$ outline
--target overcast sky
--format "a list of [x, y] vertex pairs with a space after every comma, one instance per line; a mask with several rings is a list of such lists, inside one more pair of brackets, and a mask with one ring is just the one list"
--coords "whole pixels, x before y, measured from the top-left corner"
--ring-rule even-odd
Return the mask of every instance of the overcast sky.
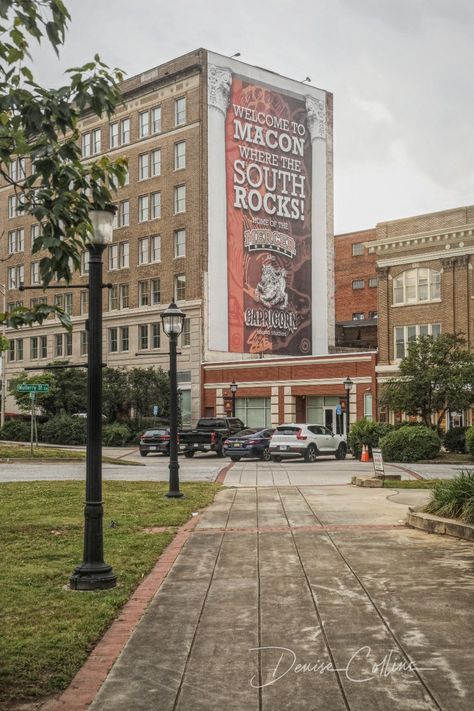
[[473, 0], [204, 0], [64, 0], [72, 15], [72, 24], [59, 62], [46, 48], [35, 54], [35, 76], [45, 83], [57, 85], [63, 69], [87, 61], [97, 51], [108, 64], [121, 67], [129, 77], [201, 46], [229, 56], [239, 50], [242, 61], [261, 66], [301, 81], [311, 76], [312, 84], [334, 93], [335, 233], [369, 228], [381, 221], [474, 203], [473, 77], [474, 61], [474, 4]]

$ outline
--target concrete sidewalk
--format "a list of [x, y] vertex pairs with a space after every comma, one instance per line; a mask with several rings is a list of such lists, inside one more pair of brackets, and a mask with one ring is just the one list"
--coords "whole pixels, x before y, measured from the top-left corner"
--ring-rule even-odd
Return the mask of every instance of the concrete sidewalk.
[[471, 710], [474, 687], [472, 668], [473, 591], [472, 545], [458, 540], [426, 535], [402, 526], [407, 504], [397, 503], [395, 492], [344, 487], [284, 487], [223, 489], [213, 505], [204, 513], [91, 706], [96, 711], [176, 711], [362, 710], [368, 711], [445, 709]]

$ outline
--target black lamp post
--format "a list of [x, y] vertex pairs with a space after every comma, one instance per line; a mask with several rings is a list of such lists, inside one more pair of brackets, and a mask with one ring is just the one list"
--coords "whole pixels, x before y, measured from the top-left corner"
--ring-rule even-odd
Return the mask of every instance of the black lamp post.
[[169, 490], [166, 496], [170, 498], [178, 498], [183, 496], [179, 488], [178, 440], [178, 403], [177, 380], [177, 340], [182, 331], [184, 322], [185, 314], [173, 303], [161, 314], [163, 329], [170, 342], [170, 450], [169, 473]]
[[237, 383], [236, 385], [234, 378], [231, 384], [230, 383], [230, 388], [232, 396], [232, 417], [234, 417], [235, 419], [236, 413], [235, 415], [236, 399], [236, 394], [238, 387]]
[[114, 209], [111, 205], [107, 210], [90, 210], [90, 219], [93, 229], [88, 246], [89, 256], [88, 354], [87, 381], [87, 424], [86, 483], [86, 490], [83, 562], [75, 569], [69, 581], [70, 588], [80, 590], [108, 589], [116, 585], [116, 577], [111, 566], [104, 562], [103, 553], [103, 517], [102, 484], [102, 317], [102, 255], [107, 245], [112, 242]]
[[353, 386], [353, 382], [348, 375], [343, 383], [346, 393], [346, 438], [349, 434], [350, 424], [350, 392]]

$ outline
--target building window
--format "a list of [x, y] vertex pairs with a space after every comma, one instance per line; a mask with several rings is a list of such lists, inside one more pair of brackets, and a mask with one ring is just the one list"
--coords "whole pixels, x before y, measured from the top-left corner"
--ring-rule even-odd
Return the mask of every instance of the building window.
[[13, 218], [17, 217], [17, 210], [18, 204], [16, 195], [12, 195], [8, 197], [8, 216], [9, 218]]
[[138, 240], [138, 265], [148, 264], [149, 260], [149, 238], [145, 237]]
[[72, 293], [67, 293], [65, 294], [56, 294], [54, 298], [54, 305], [62, 309], [65, 313], [72, 314]]
[[70, 333], [66, 333], [65, 335], [64, 333], [65, 341], [65, 356], [72, 356], [72, 334]]
[[152, 349], [156, 349], [160, 348], [160, 334], [161, 332], [160, 327], [160, 323], [153, 323], [151, 326], [152, 332], [152, 336], [151, 345]]
[[156, 278], [151, 280], [151, 299], [152, 305], [160, 304], [161, 300], [160, 278]]
[[149, 220], [149, 198], [148, 194], [143, 196], [139, 196], [138, 201], [138, 222], [142, 223]]
[[24, 251], [24, 231], [23, 227], [18, 229], [9, 231], [8, 234], [8, 253], [11, 254]]
[[10, 163], [8, 171], [11, 181], [16, 182], [22, 180], [26, 177], [26, 158], [16, 158]]
[[403, 359], [408, 353], [408, 348], [409, 344], [415, 341], [418, 337], [427, 336], [431, 336], [436, 339], [441, 333], [441, 328], [440, 324], [423, 324], [419, 325], [399, 326], [394, 328], [394, 359]]
[[12, 361], [16, 360], [17, 361], [23, 360], [23, 339], [16, 339], [10, 340], [9, 349], [9, 360]]
[[157, 106], [159, 107], [154, 107], [151, 111], [151, 128], [153, 134], [161, 133], [161, 106]]
[[175, 126], [183, 125], [186, 121], [186, 97], [181, 97], [175, 100]]
[[129, 349], [129, 328], [128, 326], [126, 327], [121, 327], [120, 330], [120, 339], [121, 351], [126, 353]]
[[364, 417], [365, 419], [370, 421], [373, 419], [372, 410], [372, 394], [369, 392], [365, 392], [364, 395]]
[[174, 276], [175, 296], [175, 300], [184, 300], [186, 297], [186, 276], [183, 274], [179, 274]]
[[88, 313], [88, 290], [85, 290], [80, 292], [80, 314], [84, 314]]
[[63, 356], [63, 334], [56, 334], [54, 338], [55, 339], [54, 352], [54, 356], [57, 358], [62, 358]]
[[22, 283], [24, 283], [24, 265], [19, 265], [8, 268], [8, 289], [18, 289]]
[[81, 275], [87, 275], [89, 272], [89, 256], [90, 256], [88, 251], [82, 253], [81, 258]]
[[364, 320], [364, 312], [356, 312], [352, 314], [352, 320], [356, 321], [360, 320]]
[[31, 247], [33, 247], [36, 240], [37, 239], [42, 235], [42, 227], [43, 227], [40, 223], [36, 223], [32, 225], [31, 226], [30, 232], [31, 242]]
[[354, 290], [359, 289], [363, 289], [364, 287], [364, 280], [360, 279], [358, 279], [352, 281], [352, 289]]
[[352, 255], [355, 256], [360, 256], [364, 254], [365, 246], [364, 248], [364, 243], [354, 243], [352, 246]]
[[118, 310], [119, 308], [119, 296], [118, 285], [114, 284], [109, 290], [109, 311]]
[[[36, 297], [31, 299], [30, 300], [30, 308], [34, 309], [33, 308], [42, 304], [47, 304], [47, 297]], [[16, 302], [15, 306], [23, 306], [23, 302]]]
[[82, 135], [82, 157], [85, 158], [89, 157], [92, 155], [98, 155], [101, 151], [101, 129], [97, 128], [90, 132], [86, 133]]
[[186, 185], [175, 186], [174, 193], [174, 210], [175, 214], [183, 213], [186, 209]]
[[148, 152], [143, 154], [139, 155], [138, 159], [139, 161], [139, 180], [146, 180], [149, 176], [149, 156]]
[[150, 254], [151, 262], [161, 262], [161, 239], [160, 235], [154, 235], [150, 237]]
[[368, 284], [369, 288], [376, 288], [378, 285], [378, 278], [376, 277], [372, 277], [368, 279]]
[[121, 120], [120, 125], [120, 135], [121, 145], [127, 145], [130, 141], [130, 118], [126, 118]]
[[150, 112], [147, 111], [139, 113], [139, 137], [142, 138], [149, 136], [149, 113]]
[[129, 267], [129, 241], [120, 242], [120, 243], [109, 245], [109, 271], [125, 268]]
[[148, 337], [148, 325], [139, 325], [139, 346], [140, 350], [147, 350], [149, 346]]
[[109, 246], [109, 271], [116, 270], [118, 269], [118, 244], [113, 244]]
[[110, 328], [109, 331], [109, 352], [112, 353], [118, 352], [118, 329], [116, 328]]
[[124, 227], [129, 225], [129, 200], [124, 200], [119, 203], [117, 211], [114, 216], [114, 223], [113, 225], [114, 229]]
[[151, 176], [156, 177], [161, 175], [161, 149], [156, 149], [151, 152]]
[[378, 317], [378, 312], [376, 311], [369, 311], [368, 314], [368, 318], [371, 319], [377, 319]]
[[148, 306], [150, 300], [149, 295], [150, 297], [149, 290], [149, 281], [140, 281], [139, 284], [139, 306]]
[[129, 307], [129, 285], [127, 284], [120, 284], [119, 286], [120, 302], [120, 308], [123, 309], [128, 309]]
[[119, 126], [118, 121], [114, 123], [110, 124], [109, 131], [109, 142], [110, 148], [116, 148], [119, 144]]
[[175, 231], [175, 257], [181, 257], [185, 256], [186, 246], [186, 232], [183, 228]]
[[[236, 397], [236, 416], [246, 423], [248, 427], [253, 427], [258, 428], [265, 427], [269, 427], [271, 422], [271, 398], [258, 397], [254, 398], [250, 398]], [[307, 420], [311, 422], [313, 420]]]
[[80, 332], [80, 355], [85, 357], [88, 353], [88, 332], [84, 330]]
[[30, 359], [33, 360], [38, 359], [39, 355], [38, 346], [38, 337], [31, 337], [30, 340]]
[[185, 318], [183, 323], [182, 340], [181, 339], [182, 346], [190, 346], [191, 344], [190, 318]]
[[151, 194], [151, 219], [157, 219], [161, 217], [161, 192], [156, 192]]
[[393, 280], [393, 305], [423, 303], [436, 300], [440, 300], [441, 294], [441, 274], [437, 271], [425, 268], [419, 268], [406, 271], [401, 274]]
[[182, 141], [175, 144], [174, 149], [174, 166], [175, 170], [185, 169], [186, 165], [186, 141]]

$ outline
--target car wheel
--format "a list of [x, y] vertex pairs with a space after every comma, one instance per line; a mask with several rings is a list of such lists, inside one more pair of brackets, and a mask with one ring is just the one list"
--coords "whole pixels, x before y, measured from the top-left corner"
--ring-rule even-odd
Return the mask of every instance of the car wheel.
[[271, 461], [271, 457], [269, 447], [265, 447], [265, 448], [263, 451], [261, 458], [262, 460], [267, 462]]
[[312, 463], [316, 461], [318, 455], [318, 451], [315, 445], [314, 444], [310, 444], [307, 449], [305, 453], [304, 458], [305, 462]]
[[148, 453], [149, 452], [144, 451], [140, 451], [140, 455], [143, 457], [146, 457]]
[[194, 450], [189, 450], [191, 451], [186, 451], [184, 452], [184, 456], [187, 458], [191, 458], [193, 457], [195, 453]]
[[282, 460], [283, 459], [279, 456], [275, 455], [271, 455], [271, 461], [276, 462], [281, 462]]
[[346, 458], [347, 450], [346, 445], [342, 443], [341, 443], [335, 453], [335, 458], [338, 460], [343, 460]]
[[230, 457], [231, 461], [236, 462], [240, 461], [241, 457], [239, 456], [232, 456]]

